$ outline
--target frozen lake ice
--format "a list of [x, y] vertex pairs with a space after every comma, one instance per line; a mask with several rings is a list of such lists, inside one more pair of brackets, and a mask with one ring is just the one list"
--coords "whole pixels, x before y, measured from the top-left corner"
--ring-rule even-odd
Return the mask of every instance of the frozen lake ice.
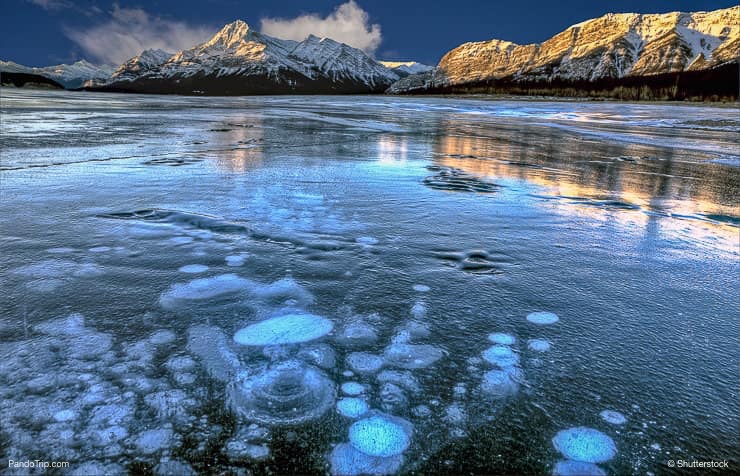
[[739, 415], [736, 356], [740, 345], [738, 285], [740, 159], [738, 106], [454, 98], [356, 97], [195, 98], [35, 91], [2, 89], [0, 171], [0, 422], [0, 450], [4, 459], [70, 461], [69, 473], [141, 473], [368, 474], [409, 473], [664, 474], [668, 460], [737, 460]]

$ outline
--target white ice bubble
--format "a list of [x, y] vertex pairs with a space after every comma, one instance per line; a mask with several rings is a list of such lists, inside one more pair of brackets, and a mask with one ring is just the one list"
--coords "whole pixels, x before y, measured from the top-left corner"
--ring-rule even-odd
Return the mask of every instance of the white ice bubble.
[[548, 340], [544, 339], [530, 339], [528, 342], [528, 349], [538, 352], [546, 352], [550, 350], [552, 344]]
[[553, 476], [605, 476], [608, 474], [602, 468], [592, 463], [569, 460], [561, 460], [556, 463], [553, 470]]
[[425, 293], [430, 291], [430, 287], [426, 285], [422, 284], [416, 284], [414, 285], [413, 286], [413, 290], [417, 292]]
[[605, 421], [611, 424], [617, 425], [621, 425], [627, 422], [627, 418], [621, 413], [613, 410], [605, 410], [600, 413], [600, 417]]
[[98, 253], [107, 252], [111, 250], [111, 248], [107, 246], [99, 246], [95, 247], [89, 248], [89, 251], [94, 253]]
[[253, 282], [247, 279], [238, 276], [234, 274], [224, 274], [213, 277], [195, 279], [186, 283], [180, 283], [172, 285], [168, 290], [161, 295], [160, 300], [160, 304], [166, 308], [171, 308], [183, 303], [209, 299], [229, 294], [245, 291], [253, 286]]
[[348, 355], [346, 360], [349, 367], [354, 371], [361, 374], [374, 373], [381, 369], [384, 363], [383, 358], [377, 355], [363, 352], [355, 352]]
[[549, 312], [534, 312], [526, 315], [526, 320], [533, 324], [542, 325], [548, 325], [553, 324], [559, 321], [559, 317], [555, 313]]
[[167, 330], [160, 330], [153, 333], [149, 338], [149, 342], [155, 345], [162, 345], [171, 343], [176, 340], [176, 336], [174, 332]]
[[188, 244], [194, 242], [194, 238], [190, 236], [177, 236], [169, 239], [168, 241], [173, 244], [177, 245]]
[[74, 420], [77, 416], [76, 411], [69, 409], [65, 409], [67, 410], [62, 410], [54, 413], [53, 417], [55, 421], [60, 422], [64, 422]]
[[517, 365], [519, 361], [519, 357], [510, 347], [502, 345], [494, 345], [482, 353], [483, 358], [490, 363], [502, 367], [507, 367]]
[[359, 476], [363, 475], [376, 476], [388, 475], [397, 473], [403, 463], [403, 457], [399, 455], [388, 457], [377, 457], [368, 455], [359, 451], [350, 444], [343, 443], [336, 446], [329, 456], [331, 468], [331, 474], [334, 476]]
[[365, 236], [361, 237], [358, 237], [355, 241], [359, 244], [361, 244], [365, 246], [369, 246], [376, 245], [379, 241], [379, 240], [373, 237]]
[[516, 344], [516, 337], [510, 334], [498, 332], [489, 334], [488, 339], [491, 343], [509, 346]]
[[336, 364], [336, 355], [334, 349], [327, 344], [323, 343], [312, 345], [302, 348], [297, 355], [298, 358], [322, 368], [327, 369], [333, 368]]
[[347, 398], [341, 398], [337, 403], [337, 410], [340, 414], [349, 418], [357, 418], [366, 413], [370, 409], [366, 401], [360, 398], [349, 397]]
[[234, 341], [242, 345], [253, 346], [260, 346], [290, 344], [310, 341], [321, 337], [329, 333], [333, 328], [333, 323], [324, 317], [310, 314], [289, 314], [262, 321], [239, 330], [234, 336]]
[[617, 450], [613, 440], [607, 435], [595, 429], [584, 427], [575, 427], [558, 432], [552, 441], [556, 449], [567, 458], [572, 460], [593, 463], [598, 463], [607, 461], [613, 458], [616, 454]]
[[341, 385], [341, 389], [344, 394], [352, 396], [356, 396], [364, 393], [365, 389], [364, 385], [357, 382], [346, 382]]
[[166, 449], [171, 446], [173, 438], [173, 431], [170, 429], [155, 429], [144, 431], [138, 435], [135, 441], [136, 446], [139, 451], [144, 454], [151, 454]]
[[516, 393], [518, 389], [518, 384], [513, 377], [511, 373], [505, 370], [495, 369], [485, 373], [481, 385], [481, 390], [485, 393], [496, 398], [502, 398]]
[[224, 382], [230, 381], [234, 375], [238, 372], [241, 366], [239, 359], [228, 347], [226, 335], [218, 327], [197, 325], [190, 328], [188, 334], [188, 350], [199, 357], [208, 374], [215, 379]]
[[379, 412], [373, 412], [373, 414], [354, 423], [349, 430], [349, 440], [353, 447], [367, 455], [381, 457], [388, 457], [402, 454], [411, 443], [412, 425], [406, 420]]
[[373, 327], [363, 321], [357, 321], [348, 324], [341, 330], [336, 338], [337, 341], [341, 344], [349, 346], [361, 346], [370, 344], [374, 342], [378, 339], [377, 333]]
[[392, 383], [401, 387], [414, 393], [418, 393], [421, 391], [421, 387], [415, 376], [409, 371], [405, 370], [401, 371], [397, 370], [383, 370], [376, 377], [379, 382], [384, 383]]
[[227, 265], [227, 266], [234, 267], [238, 267], [243, 266], [247, 258], [243, 255], [230, 255], [225, 257], [225, 261]]
[[75, 250], [74, 248], [66, 247], [58, 247], [54, 248], [50, 248], [46, 250], [48, 253], [59, 254], [65, 254], [74, 252]]
[[184, 273], [195, 274], [205, 272], [210, 268], [208, 266], [200, 264], [191, 264], [189, 265], [185, 265], [179, 268], [178, 271]]
[[401, 343], [392, 344], [386, 348], [383, 355], [386, 363], [390, 366], [408, 369], [415, 369], [428, 367], [444, 356], [442, 350], [431, 345], [424, 344], [420, 345]]

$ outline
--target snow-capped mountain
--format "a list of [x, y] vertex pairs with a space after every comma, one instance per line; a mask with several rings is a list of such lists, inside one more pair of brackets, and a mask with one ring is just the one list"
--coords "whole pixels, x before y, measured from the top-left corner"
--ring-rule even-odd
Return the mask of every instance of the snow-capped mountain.
[[450, 85], [457, 85], [504, 78], [515, 81], [595, 81], [617, 78], [638, 77], [695, 70], [703, 70], [737, 60], [740, 55], [740, 6], [710, 12], [651, 14], [609, 14], [574, 25], [542, 43], [522, 45], [500, 40], [466, 43], [448, 52], [433, 72], [421, 77], [405, 78], [393, 86], [390, 91], [397, 92]]
[[29, 67], [15, 63], [11, 61], [0, 61], [0, 71], [7, 72], [34, 74], [42, 76], [53, 80], [68, 89], [80, 88], [87, 80], [104, 80], [110, 77], [111, 73], [115, 70], [115, 66], [105, 65], [97, 66], [83, 60], [70, 64], [65, 64], [43, 67]]
[[425, 73], [434, 69], [434, 67], [413, 61], [402, 62], [394, 61], [379, 61], [379, 63], [395, 72], [400, 76], [403, 77], [413, 74]]
[[206, 42], [174, 54], [149, 50], [121, 65], [108, 82], [99, 89], [141, 92], [192, 94], [196, 93], [225, 95], [238, 94], [316, 93], [381, 92], [398, 79], [398, 75], [357, 49], [327, 38], [321, 39], [312, 35], [300, 42], [274, 38], [251, 29], [245, 22], [238, 20], [223, 27], [216, 35]]
[[135, 79], [140, 76], [154, 71], [167, 61], [173, 54], [160, 49], [147, 49], [138, 55], [128, 60], [117, 68], [112, 74], [109, 79], [110, 81], [131, 80]]

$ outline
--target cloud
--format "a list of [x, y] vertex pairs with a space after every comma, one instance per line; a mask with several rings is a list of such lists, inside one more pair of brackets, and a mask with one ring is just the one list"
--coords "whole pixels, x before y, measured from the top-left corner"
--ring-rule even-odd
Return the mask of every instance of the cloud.
[[339, 6], [330, 14], [325, 19], [316, 14], [305, 14], [292, 19], [267, 18], [261, 19], [261, 31], [265, 34], [279, 38], [301, 41], [311, 34], [321, 37], [327, 37], [360, 49], [372, 55], [378, 47], [382, 40], [381, 29], [378, 24], [369, 24], [369, 14], [359, 6], [354, 0], [350, 1]]
[[41, 7], [47, 10], [56, 10], [64, 8], [68, 8], [72, 6], [72, 4], [66, 0], [27, 0], [28, 2]]
[[139, 8], [122, 8], [115, 4], [109, 18], [105, 22], [83, 30], [66, 28], [65, 33], [70, 39], [80, 46], [85, 53], [100, 62], [117, 65], [149, 48], [156, 48], [171, 52], [189, 48], [206, 40], [214, 34], [215, 28], [190, 25], [184, 22], [169, 20], [154, 16]]

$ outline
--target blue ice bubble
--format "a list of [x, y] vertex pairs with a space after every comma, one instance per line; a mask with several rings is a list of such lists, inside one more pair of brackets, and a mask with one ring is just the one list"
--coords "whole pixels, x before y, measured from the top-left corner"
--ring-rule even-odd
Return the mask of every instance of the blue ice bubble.
[[598, 463], [607, 461], [613, 458], [617, 452], [614, 441], [607, 435], [595, 429], [584, 427], [575, 427], [558, 432], [552, 441], [556, 449], [560, 452], [567, 458], [572, 460], [590, 463]]
[[388, 457], [376, 457], [365, 454], [359, 451], [350, 444], [346, 443], [342, 443], [335, 447], [329, 457], [331, 468], [331, 474], [334, 476], [356, 476], [365, 475], [376, 476], [396, 474], [403, 464], [403, 456], [399, 455]]
[[489, 334], [488, 339], [491, 343], [509, 346], [516, 344], [516, 337], [510, 334], [504, 333], [497, 332]]
[[559, 317], [555, 313], [547, 312], [533, 312], [526, 316], [527, 321], [534, 324], [541, 325], [548, 325], [553, 324], [559, 321]]
[[349, 395], [355, 396], [364, 393], [365, 389], [364, 385], [357, 382], [346, 382], [341, 385], [341, 389], [344, 394]]
[[207, 271], [209, 269], [208, 266], [199, 264], [193, 264], [189, 265], [186, 265], [179, 268], [178, 271], [185, 273], [189, 273], [193, 274], [200, 273]]
[[518, 364], [519, 360], [519, 356], [509, 347], [502, 345], [494, 345], [482, 353], [484, 359], [490, 363], [502, 367], [509, 367]]
[[569, 460], [561, 460], [556, 463], [553, 472], [553, 476], [606, 476], [607, 473], [600, 467], [592, 463]]
[[528, 349], [538, 352], [546, 352], [550, 350], [552, 344], [548, 340], [544, 339], [530, 339], [528, 342]]
[[394, 343], [387, 347], [384, 352], [384, 358], [387, 364], [394, 367], [409, 369], [425, 368], [437, 361], [443, 356], [443, 352], [438, 348], [431, 345], [421, 344]]
[[234, 341], [240, 344], [250, 346], [259, 346], [289, 344], [311, 341], [327, 334], [333, 329], [333, 323], [324, 317], [308, 314], [288, 314], [256, 323], [239, 330], [234, 336]]
[[495, 369], [485, 373], [481, 385], [481, 390], [485, 393], [496, 398], [504, 398], [517, 392], [518, 388], [518, 384], [516, 380], [516, 376], [507, 370]]
[[355, 352], [347, 355], [347, 363], [352, 370], [360, 374], [374, 373], [381, 369], [384, 364], [383, 358], [374, 354], [363, 352]]
[[605, 421], [611, 424], [617, 425], [621, 425], [627, 422], [627, 418], [621, 413], [613, 410], [605, 410], [600, 413], [600, 417]]
[[356, 422], [349, 428], [349, 439], [352, 446], [366, 455], [384, 457], [399, 455], [405, 451], [410, 444], [413, 428], [411, 424], [403, 419], [379, 412], [375, 410], [372, 415]]
[[337, 411], [342, 415], [351, 418], [356, 418], [361, 416], [366, 413], [369, 409], [367, 402], [360, 398], [349, 397], [340, 399], [337, 403]]
[[373, 237], [365, 236], [361, 237], [358, 237], [356, 240], [357, 243], [365, 246], [369, 246], [377, 244], [379, 240]]

